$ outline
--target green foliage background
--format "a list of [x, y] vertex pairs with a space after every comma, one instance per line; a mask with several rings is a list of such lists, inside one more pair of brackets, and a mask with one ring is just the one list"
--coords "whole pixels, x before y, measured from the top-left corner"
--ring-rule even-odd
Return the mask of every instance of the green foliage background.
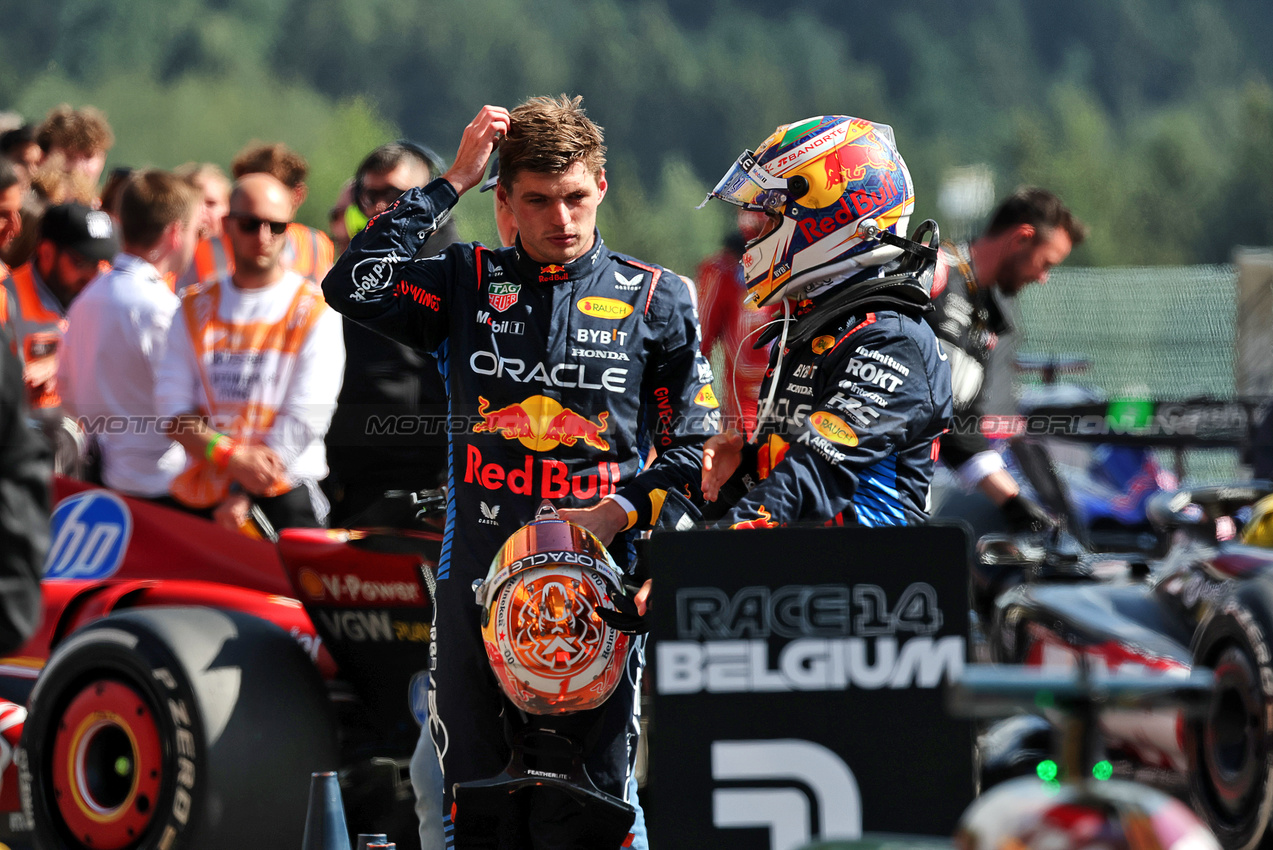
[[[730, 221], [718, 203], [696, 213], [694, 207], [739, 151], [762, 140], [774, 126], [816, 114], [847, 113], [891, 123], [917, 184], [919, 217], [936, 215], [937, 186], [945, 168], [988, 163], [999, 195], [1026, 181], [1057, 190], [1094, 229], [1072, 262], [1087, 265], [1146, 265], [1228, 261], [1235, 244], [1273, 244], [1273, 20], [1263, 0], [915, 0], [901, 5], [832, 0], [780, 3], [745, 0], [32, 0], [0, 0], [0, 106], [37, 120], [57, 103], [94, 104], [107, 112], [118, 137], [109, 164], [173, 166], [192, 159], [227, 163], [249, 140], [285, 141], [311, 162], [311, 197], [300, 218], [320, 226], [340, 184], [373, 145], [405, 134], [450, 156], [466, 123], [484, 102], [512, 105], [531, 94], [578, 92], [608, 135], [611, 188], [600, 222], [611, 245], [687, 272], [718, 244]], [[459, 217], [465, 238], [494, 240], [487, 196], [463, 198]]]

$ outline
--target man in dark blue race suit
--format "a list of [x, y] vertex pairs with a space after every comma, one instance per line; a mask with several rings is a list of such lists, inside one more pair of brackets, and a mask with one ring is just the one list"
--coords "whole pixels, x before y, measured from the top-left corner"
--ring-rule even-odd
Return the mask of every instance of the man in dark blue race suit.
[[807, 522], [885, 526], [913, 524], [926, 518], [928, 493], [941, 438], [952, 413], [948, 359], [921, 314], [930, 309], [928, 287], [936, 257], [936, 227], [921, 224], [919, 241], [906, 238], [905, 227], [915, 202], [911, 180], [887, 125], [835, 114], [781, 126], [754, 152], [745, 152], [709, 196], [768, 216], [759, 236], [747, 244], [741, 263], [748, 291], [744, 302], [756, 308], [781, 303], [783, 313], [758, 339], [757, 346], [775, 341], [760, 396], [756, 436], [746, 447], [737, 431], [710, 439], [705, 450], [703, 495], [728, 506], [719, 523], [729, 527], [765, 527]]
[[[909, 310], [870, 304], [828, 318], [819, 314], [819, 298], [798, 304], [785, 357], [775, 350], [760, 393], [762, 401], [775, 389], [767, 416], [762, 405], [757, 441], [743, 448], [743, 491], [719, 524], [731, 527], [765, 527], [812, 521], [875, 527], [914, 524], [927, 518], [926, 502], [940, 437], [951, 412], [948, 372], [943, 351], [921, 317], [922, 303]], [[923, 291], [914, 283], [917, 303]]]
[[[436, 357], [448, 391], [450, 412], [448, 520], [437, 579], [430, 724], [445, 776], [448, 845], [454, 783], [487, 778], [503, 769], [509, 756], [500, 715], [504, 704], [484, 654], [472, 584], [485, 576], [498, 547], [548, 499], [607, 544], [620, 568], [632, 569], [631, 539], [698, 490], [703, 441], [719, 424], [710, 368], [701, 354], [694, 288], [674, 273], [610, 251], [594, 227], [596, 209], [606, 191], [600, 130], [584, 116], [578, 100], [534, 98], [512, 112], [488, 106], [466, 127], [452, 170], [422, 189], [413, 189], [369, 223], [326, 278], [323, 287], [329, 304], [352, 319]], [[512, 248], [492, 250], [476, 244], [453, 244], [433, 258], [416, 256], [462, 194], [482, 181], [483, 167], [499, 140], [499, 192], [517, 220], [519, 236]], [[635, 694], [641, 663], [639, 647], [629, 658], [627, 680], [594, 717], [577, 718], [596, 735], [584, 762], [600, 790], [627, 800], [636, 745]], [[658, 456], [647, 468], [651, 445]]]

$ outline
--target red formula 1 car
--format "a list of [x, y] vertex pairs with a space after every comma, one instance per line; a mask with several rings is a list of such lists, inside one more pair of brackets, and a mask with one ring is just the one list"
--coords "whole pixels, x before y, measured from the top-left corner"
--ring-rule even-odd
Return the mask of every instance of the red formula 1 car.
[[431, 618], [425, 573], [440, 551], [443, 500], [436, 494], [403, 494], [386, 502], [372, 528], [360, 531], [288, 530], [276, 545], [235, 534], [201, 519], [59, 476], [55, 483], [54, 539], [45, 567], [42, 622], [37, 634], [13, 656], [1, 660], [0, 701], [0, 843], [45, 849], [108, 850], [301, 846], [311, 771], [339, 769], [349, 827], [356, 832], [387, 832], [402, 846], [415, 846], [416, 830], [406, 766], [419, 732], [413, 700], [424, 700], [421, 671], [427, 669]]

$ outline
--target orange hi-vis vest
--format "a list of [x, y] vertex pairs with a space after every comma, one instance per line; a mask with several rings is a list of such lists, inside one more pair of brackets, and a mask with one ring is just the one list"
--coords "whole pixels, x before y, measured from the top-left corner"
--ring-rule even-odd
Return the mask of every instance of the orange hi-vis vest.
[[[288, 224], [285, 236], [286, 241], [280, 260], [283, 267], [315, 283], [320, 283], [334, 263], [334, 246], [327, 234], [296, 222]], [[234, 272], [233, 254], [227, 234], [220, 237], [200, 239], [197, 243], [192, 264], [177, 282], [178, 295], [190, 285], [205, 284], [224, 279]]]
[[196, 284], [204, 284], [223, 279], [233, 273], [233, 257], [227, 236], [223, 233], [220, 237], [199, 239], [196, 245], [192, 263], [176, 282], [176, 291], [179, 295], [187, 288]]
[[[283, 318], [275, 323], [262, 322], [237, 324], [225, 321], [219, 316], [222, 282], [196, 286], [183, 292], [181, 308], [192, 341], [198, 375], [207, 407], [199, 412], [207, 416], [213, 428], [243, 445], [260, 445], [271, 429], [296, 364], [296, 356], [317, 320], [327, 307], [320, 289], [307, 280], [300, 285]], [[227, 471], [218, 470], [202, 456], [195, 458], [173, 481], [170, 494], [182, 503], [195, 508], [210, 508], [227, 499], [232, 481]], [[277, 381], [243, 398], [227, 398], [210, 372], [216, 364], [249, 363], [263, 357], [277, 358]], [[284, 476], [275, 481], [264, 495], [277, 496], [290, 490], [293, 484]]]
[[0, 325], [6, 325], [8, 322], [8, 286], [7, 281], [10, 275], [10, 271], [7, 265], [0, 261], [0, 285], [0, 304]]
[[293, 221], [288, 226], [286, 233], [287, 243], [284, 248], [281, 260], [284, 267], [316, 283], [320, 283], [334, 263], [334, 246], [330, 238], [323, 232]]
[[[8, 299], [11, 303], [9, 320], [18, 352], [26, 369], [46, 367], [50, 370], [55, 368], [57, 353], [66, 328], [65, 315], [41, 295], [42, 286], [37, 282], [32, 262], [27, 263], [12, 272], [4, 285], [10, 289]], [[28, 399], [32, 409], [48, 409], [60, 406], [61, 400], [52, 381], [42, 383], [42, 388]]]

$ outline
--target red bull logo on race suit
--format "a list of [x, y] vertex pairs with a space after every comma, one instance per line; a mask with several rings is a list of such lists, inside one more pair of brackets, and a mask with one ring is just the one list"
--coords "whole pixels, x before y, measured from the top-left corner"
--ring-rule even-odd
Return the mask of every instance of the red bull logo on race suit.
[[491, 411], [488, 400], [480, 396], [478, 411], [483, 420], [473, 426], [473, 432], [499, 434], [506, 439], [516, 439], [533, 451], [549, 451], [561, 443], [572, 448], [580, 439], [588, 446], [601, 451], [608, 451], [611, 444], [600, 436], [608, 429], [608, 411], [602, 411], [595, 420], [564, 407], [557, 400], [538, 395]]
[[612, 461], [602, 461], [574, 472], [565, 462], [551, 457], [538, 457], [526, 455], [521, 466], [507, 466], [501, 463], [485, 461], [479, 448], [469, 444], [466, 448], [464, 483], [479, 486], [489, 491], [500, 491], [506, 489], [513, 494], [535, 496], [548, 499], [559, 499], [573, 496], [581, 500], [602, 498], [617, 491], [621, 476], [620, 465]]
[[538, 279], [539, 283], [548, 283], [565, 281], [569, 279], [569, 275], [564, 266], [555, 264], [541, 266]]
[[[603, 497], [616, 491], [620, 478], [620, 465], [612, 461], [601, 461], [573, 473], [566, 462], [555, 458], [526, 456], [522, 465], [512, 467], [484, 460], [480, 449], [473, 444], [466, 447], [464, 481], [494, 491], [506, 489], [515, 494], [557, 499], [573, 496], [585, 500]], [[478, 412], [483, 419], [472, 428], [474, 433], [496, 434], [508, 440], [516, 440], [535, 453], [549, 451], [560, 445], [572, 447], [579, 442], [599, 451], [609, 451], [610, 443], [601, 436], [607, 431], [609, 412], [603, 411], [594, 419], [564, 407], [554, 399], [539, 395], [492, 410], [487, 399], [479, 396]]]

